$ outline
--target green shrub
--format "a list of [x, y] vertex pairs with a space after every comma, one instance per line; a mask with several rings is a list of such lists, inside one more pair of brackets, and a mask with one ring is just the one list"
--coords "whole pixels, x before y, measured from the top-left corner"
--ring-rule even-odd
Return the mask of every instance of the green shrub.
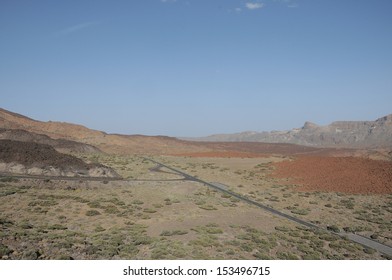
[[161, 204], [154, 204], [152, 205], [156, 208], [161, 208], [164, 206]]
[[19, 182], [19, 179], [12, 177], [1, 177], [0, 180], [0, 182], [11, 182], [9, 183], [14, 182]]
[[277, 252], [277, 255], [278, 259], [285, 260], [297, 260], [299, 259], [298, 256], [295, 255], [291, 253], [287, 252]]
[[106, 229], [99, 225], [100, 226], [98, 226], [93, 230], [96, 232], [102, 232], [106, 230]]
[[106, 206], [104, 210], [106, 212], [104, 213], [113, 214], [117, 214], [121, 212], [117, 209], [117, 207], [113, 205], [108, 205], [110, 206]]
[[175, 230], [171, 231], [165, 230], [159, 235], [162, 236], [169, 236], [180, 235], [184, 235], [188, 233], [188, 231], [184, 230]]
[[305, 215], [309, 214], [309, 210], [303, 209], [295, 209], [291, 210], [292, 213], [300, 215]]
[[148, 213], [156, 213], [157, 211], [153, 209], [147, 208], [143, 210], [143, 212]]
[[207, 227], [206, 230], [207, 233], [212, 234], [222, 234], [223, 232], [223, 230], [219, 228], [213, 227]]
[[0, 258], [4, 256], [8, 255], [13, 252], [12, 251], [12, 250], [7, 247], [6, 245], [0, 244]]
[[338, 227], [335, 225], [330, 225], [332, 226], [327, 226], [327, 230], [337, 233], [341, 232], [340, 231], [339, 227]]
[[89, 210], [86, 212], [86, 216], [94, 216], [101, 215], [101, 213], [99, 211], [95, 210]]
[[37, 250], [28, 250], [23, 253], [23, 257], [22, 257], [23, 259], [32, 260], [37, 260], [41, 255], [41, 253]]
[[54, 200], [40, 200], [36, 201], [33, 201], [28, 204], [28, 206], [53, 206], [58, 204], [58, 202]]
[[355, 233], [355, 229], [351, 227], [345, 227], [342, 229], [346, 232], [353, 233]]
[[144, 202], [140, 200], [137, 199], [135, 200], [131, 203], [138, 205], [144, 204]]
[[96, 201], [91, 201], [93, 202], [89, 202], [87, 205], [92, 208], [102, 208], [102, 204], [101, 206], [100, 202]]
[[364, 248], [363, 251], [367, 254], [373, 254], [377, 251], [375, 249], [369, 248]]
[[48, 229], [53, 230], [66, 230], [67, 228], [68, 227], [59, 224], [56, 224], [49, 226]]
[[339, 237], [334, 235], [325, 233], [325, 234], [320, 235], [319, 237], [321, 240], [330, 241], [335, 241], [339, 239]]
[[276, 226], [275, 229], [276, 230], [284, 232], [289, 232], [290, 230], [291, 229], [285, 226]]
[[219, 210], [217, 208], [212, 205], [200, 205], [199, 208], [206, 210]]

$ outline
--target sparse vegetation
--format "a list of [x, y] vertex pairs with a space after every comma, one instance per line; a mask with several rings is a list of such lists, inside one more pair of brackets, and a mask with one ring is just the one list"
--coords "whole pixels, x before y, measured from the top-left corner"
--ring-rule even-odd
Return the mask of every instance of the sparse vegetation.
[[[110, 166], [127, 178], [146, 179], [146, 181], [110, 182], [48, 181], [21, 180], [17, 181], [5, 181], [0, 184], [0, 258], [17, 259], [232, 259], [382, 259], [380, 252], [372, 251], [342, 238], [332, 233], [355, 232], [390, 245], [392, 226], [389, 222], [392, 211], [392, 196], [376, 197], [372, 196], [339, 194], [320, 192], [298, 192], [297, 186], [267, 177], [273, 166], [270, 162], [277, 159], [269, 159], [261, 164], [259, 159], [216, 159], [203, 165], [202, 159], [175, 157], [162, 157], [157, 160], [172, 166], [173, 161], [183, 170], [211, 182], [221, 182], [230, 190], [278, 210], [316, 224], [331, 231], [316, 231], [299, 227], [295, 224], [280, 218], [272, 218], [260, 209], [250, 206], [233, 196], [213, 190], [194, 182], [184, 181], [159, 181], [180, 177], [170, 173], [148, 171], [155, 165], [137, 157], [102, 155], [79, 155]], [[21, 244], [38, 244], [33, 247], [24, 248]]]

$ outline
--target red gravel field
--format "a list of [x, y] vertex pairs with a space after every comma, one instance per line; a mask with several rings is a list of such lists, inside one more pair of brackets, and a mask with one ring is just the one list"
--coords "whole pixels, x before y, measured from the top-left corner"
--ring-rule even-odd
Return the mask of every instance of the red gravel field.
[[303, 191], [322, 191], [348, 193], [373, 194], [388, 194], [392, 193], [392, 162], [350, 157], [331, 157], [309, 156], [302, 156], [290, 161], [286, 161], [275, 163], [276, 169], [272, 175], [273, 177], [284, 178], [290, 178], [293, 183], [300, 185], [299, 189]]

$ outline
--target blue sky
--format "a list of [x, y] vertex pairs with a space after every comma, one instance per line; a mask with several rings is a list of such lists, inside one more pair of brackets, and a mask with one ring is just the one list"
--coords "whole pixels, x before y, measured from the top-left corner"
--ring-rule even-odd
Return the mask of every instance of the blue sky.
[[43, 121], [63, 121], [76, 123], [111, 133], [181, 136], [203, 136], [216, 133], [230, 133], [251, 130], [259, 131], [282, 130], [298, 127], [308, 120], [324, 125], [336, 120], [373, 120], [392, 112], [392, 0], [208, 0], [91, 0], [43, 1], [0, 0], [0, 107]]

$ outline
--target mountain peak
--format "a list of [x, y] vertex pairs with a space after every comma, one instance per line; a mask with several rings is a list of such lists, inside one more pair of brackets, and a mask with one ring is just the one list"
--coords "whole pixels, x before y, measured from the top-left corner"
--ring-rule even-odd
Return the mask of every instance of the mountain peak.
[[392, 124], [392, 114], [390, 114], [388, 115], [383, 117], [376, 120], [377, 123], [381, 123], [389, 125], [390, 124]]
[[308, 121], [307, 120], [302, 128], [303, 129], [310, 129], [316, 128], [320, 127], [316, 124]]

